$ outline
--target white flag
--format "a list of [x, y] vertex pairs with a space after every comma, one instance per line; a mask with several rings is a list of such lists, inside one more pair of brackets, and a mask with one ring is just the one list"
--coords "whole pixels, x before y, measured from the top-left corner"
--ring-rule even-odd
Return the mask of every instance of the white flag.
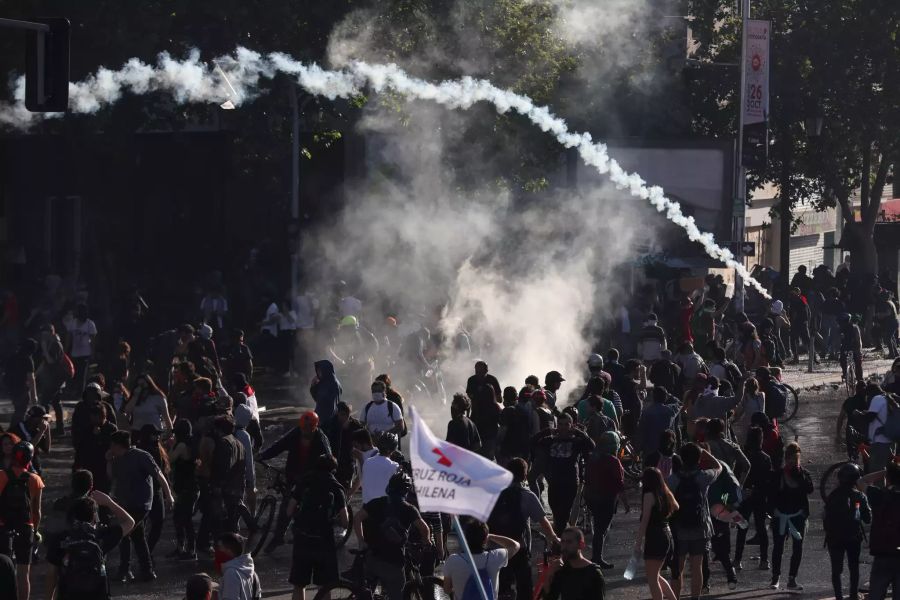
[[457, 515], [467, 515], [486, 522], [502, 490], [509, 486], [513, 476], [508, 470], [477, 454], [437, 438], [422, 420], [416, 410], [412, 408], [413, 425], [410, 448], [410, 455], [419, 508], [425, 512], [441, 512]]

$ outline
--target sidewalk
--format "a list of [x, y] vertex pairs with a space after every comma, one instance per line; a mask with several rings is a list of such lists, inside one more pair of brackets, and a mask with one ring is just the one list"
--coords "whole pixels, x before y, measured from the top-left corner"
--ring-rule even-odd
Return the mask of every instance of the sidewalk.
[[[836, 361], [822, 361], [821, 364], [814, 365], [814, 372], [808, 372], [808, 363], [805, 359], [799, 365], [787, 365], [783, 370], [783, 381], [797, 389], [805, 389], [824, 386], [832, 384], [840, 384], [842, 380], [840, 364]], [[866, 378], [876, 377], [879, 382], [890, 369], [894, 360], [881, 358], [881, 354], [870, 351], [864, 351], [863, 358], [863, 367]]]

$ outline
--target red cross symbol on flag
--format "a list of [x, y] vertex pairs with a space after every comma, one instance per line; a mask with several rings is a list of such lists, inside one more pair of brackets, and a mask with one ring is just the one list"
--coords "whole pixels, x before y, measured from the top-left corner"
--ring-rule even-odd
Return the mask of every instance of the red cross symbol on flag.
[[440, 456], [440, 459], [438, 460], [438, 464], [448, 467], [452, 466], [452, 461], [444, 455], [442, 451], [437, 448], [433, 448], [432, 452]]

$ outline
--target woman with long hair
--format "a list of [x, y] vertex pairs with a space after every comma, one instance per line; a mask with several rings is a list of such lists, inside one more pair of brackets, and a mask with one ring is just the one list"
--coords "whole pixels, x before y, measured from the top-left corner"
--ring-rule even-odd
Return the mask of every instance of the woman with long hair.
[[677, 501], [657, 468], [647, 468], [642, 475], [642, 485], [643, 495], [640, 527], [635, 546], [635, 552], [643, 551], [647, 579], [652, 600], [678, 600], [667, 580], [662, 576], [660, 572], [670, 554], [674, 549], [671, 531], [669, 527], [668, 520], [679, 507]]
[[136, 380], [128, 401], [123, 412], [130, 421], [132, 432], [139, 432], [147, 425], [151, 425], [158, 431], [171, 431], [172, 423], [165, 394], [160, 389], [149, 374], [142, 374]]

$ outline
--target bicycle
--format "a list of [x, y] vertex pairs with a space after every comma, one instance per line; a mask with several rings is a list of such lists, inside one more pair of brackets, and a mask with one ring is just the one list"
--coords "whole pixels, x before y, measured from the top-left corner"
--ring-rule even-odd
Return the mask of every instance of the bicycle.
[[[358, 550], [352, 549], [348, 551], [354, 558], [351, 568], [341, 574], [342, 579], [322, 586], [316, 594], [313, 600], [383, 600], [387, 597], [378, 589], [377, 582], [365, 576], [365, 556], [369, 550], [365, 549]], [[450, 600], [443, 590], [443, 578], [438, 576], [422, 576], [416, 558], [420, 560], [426, 557], [424, 545], [418, 544], [409, 544], [407, 550], [404, 567], [406, 582], [403, 591], [403, 600]]]
[[543, 594], [543, 587], [546, 582], [551, 558], [558, 558], [559, 552], [554, 553], [552, 548], [549, 544], [544, 534], [538, 531], [533, 531], [534, 536], [542, 540], [544, 546], [542, 556], [542, 560], [537, 563], [537, 576], [535, 582], [535, 586], [532, 593], [532, 600], [540, 600]]
[[[274, 474], [274, 478], [269, 485], [267, 494], [258, 502], [256, 512], [253, 518], [256, 528], [255, 534], [258, 538], [252, 547], [251, 556], [256, 557], [263, 549], [274, 524], [278, 506], [278, 502], [282, 500], [289, 489], [289, 484], [283, 471], [274, 467], [263, 461], [256, 461], [269, 472]], [[353, 513], [352, 508], [348, 501], [347, 505], [348, 517], [348, 527], [344, 528], [340, 524], [334, 523], [334, 538], [335, 548], [339, 549], [345, 545], [352, 531]], [[292, 531], [290, 519], [285, 533]]]
[[799, 405], [799, 395], [796, 389], [788, 384], [782, 382], [781, 384], [787, 391], [785, 407], [785, 411], [781, 418], [778, 419], [780, 423], [787, 423], [795, 417], [798, 411]]

